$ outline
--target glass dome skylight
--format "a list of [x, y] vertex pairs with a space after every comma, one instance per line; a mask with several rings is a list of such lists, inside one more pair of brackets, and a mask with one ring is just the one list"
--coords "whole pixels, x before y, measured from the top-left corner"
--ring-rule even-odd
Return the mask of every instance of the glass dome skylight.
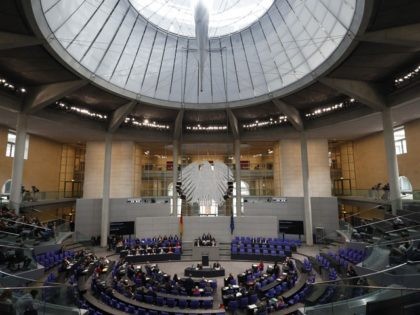
[[[210, 109], [230, 107], [240, 107], [269, 101], [273, 98], [289, 94], [311, 83], [341, 60], [353, 43], [365, 18], [365, 0], [201, 0], [201, 6], [194, 6], [191, 0], [31, 0], [37, 25], [46, 42], [57, 55], [83, 77], [110, 91], [141, 102], [163, 106], [179, 108]], [[194, 27], [197, 19], [197, 31]]]
[[[218, 37], [236, 32], [250, 25], [261, 17], [270, 7], [274, 0], [203, 0], [202, 2], [206, 5], [209, 12], [209, 37]], [[194, 9], [195, 5], [198, 0], [130, 0], [131, 3], [144, 18], [162, 29], [179, 35], [191, 37], [195, 37]]]

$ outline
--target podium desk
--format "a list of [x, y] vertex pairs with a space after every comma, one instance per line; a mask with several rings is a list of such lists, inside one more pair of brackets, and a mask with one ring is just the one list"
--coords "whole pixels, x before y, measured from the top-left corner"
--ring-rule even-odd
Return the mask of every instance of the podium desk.
[[193, 246], [192, 253], [192, 259], [195, 260], [201, 261], [203, 255], [204, 256], [209, 256], [209, 260], [212, 261], [216, 261], [220, 260], [219, 246]]

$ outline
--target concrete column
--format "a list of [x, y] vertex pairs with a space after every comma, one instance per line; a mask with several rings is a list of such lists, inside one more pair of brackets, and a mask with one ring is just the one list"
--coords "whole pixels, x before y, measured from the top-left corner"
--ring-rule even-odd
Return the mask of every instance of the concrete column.
[[308, 148], [306, 134], [305, 132], [301, 132], [301, 153], [302, 175], [303, 188], [304, 200], [304, 208], [305, 230], [305, 237], [307, 245], [312, 246], [313, 244], [313, 232], [312, 217], [311, 200], [309, 188], [309, 178], [308, 155]]
[[392, 210], [392, 214], [396, 215], [398, 209], [402, 209], [402, 204], [401, 193], [399, 185], [399, 175], [398, 164], [395, 147], [393, 126], [391, 110], [389, 107], [382, 111], [384, 141], [385, 147], [387, 165], [388, 179], [389, 184], [390, 188], [390, 198]]
[[101, 224], [101, 247], [107, 247], [107, 238], [109, 234], [109, 223], [110, 201], [110, 192], [111, 174], [112, 152], [112, 133], [107, 133], [105, 140], [105, 150], [103, 178], [103, 188], [102, 201]]
[[236, 210], [237, 216], [243, 215], [241, 204], [242, 206], [241, 185], [241, 178], [240, 157], [241, 153], [240, 150], [240, 146], [241, 144], [239, 139], [236, 139], [234, 143], [235, 157], [235, 170], [236, 190]]
[[12, 179], [11, 188], [10, 203], [16, 214], [19, 214], [20, 207], [22, 200], [22, 194], [21, 189], [23, 178], [24, 162], [25, 148], [27, 133], [27, 118], [26, 114], [19, 113], [17, 118], [16, 135], [15, 149], [13, 161], [12, 172]]
[[177, 203], [178, 197], [176, 189], [176, 184], [178, 180], [178, 161], [179, 145], [179, 141], [174, 139], [173, 144], [173, 189], [172, 204], [171, 215], [177, 215]]

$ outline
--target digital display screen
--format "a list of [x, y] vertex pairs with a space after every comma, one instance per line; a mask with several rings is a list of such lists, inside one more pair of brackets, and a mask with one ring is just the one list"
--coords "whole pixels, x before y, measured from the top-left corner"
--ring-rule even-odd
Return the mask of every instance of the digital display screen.
[[110, 223], [110, 234], [113, 235], [130, 235], [134, 234], [134, 221], [128, 221], [124, 222], [114, 222]]
[[279, 233], [302, 235], [304, 234], [304, 232], [303, 221], [282, 220], [279, 220]]

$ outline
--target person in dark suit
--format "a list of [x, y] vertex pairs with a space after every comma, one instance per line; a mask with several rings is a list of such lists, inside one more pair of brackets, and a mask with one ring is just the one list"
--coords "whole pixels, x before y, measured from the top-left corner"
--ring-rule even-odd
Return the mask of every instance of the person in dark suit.
[[214, 262], [213, 267], [213, 269], [220, 269], [221, 267], [220, 263], [218, 262]]
[[192, 289], [194, 288], [195, 284], [190, 275], [185, 281], [185, 282], [184, 286], [188, 295], [191, 295], [192, 293]]

